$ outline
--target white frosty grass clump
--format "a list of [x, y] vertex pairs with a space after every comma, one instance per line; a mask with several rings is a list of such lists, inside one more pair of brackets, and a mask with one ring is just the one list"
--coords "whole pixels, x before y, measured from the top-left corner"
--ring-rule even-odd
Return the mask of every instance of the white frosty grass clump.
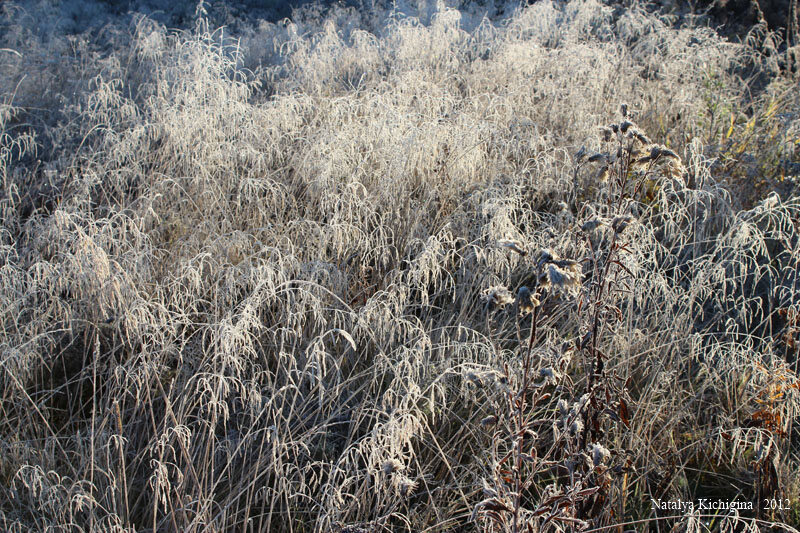
[[[194, 31], [173, 32], [144, 17], [88, 35], [39, 35], [34, 31], [37, 6], [7, 3], [2, 8], [0, 115], [0, 530], [18, 532], [78, 528], [83, 531], [403, 531], [481, 529], [469, 516], [482, 495], [492, 428], [504, 414], [487, 412], [487, 398], [508, 390], [499, 372], [517, 361], [513, 306], [486, 307], [486, 298], [508, 303], [520, 294], [519, 320], [532, 314], [530, 257], [520, 252], [546, 249], [578, 261], [588, 245], [577, 233], [607, 199], [607, 187], [573, 154], [601, 149], [597, 131], [625, 101], [643, 132], [685, 159], [686, 173], [656, 185], [625, 231], [632, 245], [624, 266], [636, 277], [622, 301], [616, 333], [599, 346], [634, 398], [627, 441], [632, 471], [608, 504], [637, 520], [651, 517], [629, 501], [650, 497], [695, 499], [696, 471], [721, 464], [719, 487], [751, 471], [746, 449], [769, 445], [778, 451], [774, 478], [784, 497], [796, 498], [797, 454], [788, 454], [780, 431], [791, 431], [798, 407], [795, 371], [777, 311], [797, 308], [798, 201], [772, 199], [744, 212], [734, 208], [730, 193], [711, 179], [700, 140], [712, 85], [717, 106], [739, 105], [749, 87], [736, 74], [751, 52], [701, 27], [679, 29], [636, 4], [620, 13], [594, 0], [480, 11], [427, 2], [387, 9], [308, 8], [287, 21], [214, 29], [199, 16]], [[542, 320], [542, 350], [573, 341], [579, 333], [574, 313], [564, 311]], [[576, 262], [552, 264], [542, 281], [570, 292], [593, 277]], [[774, 387], [784, 387], [769, 408], [781, 427], [745, 423]], [[598, 465], [620, 460], [598, 444], [585, 452]], [[558, 419], [558, 392], [542, 415]]]

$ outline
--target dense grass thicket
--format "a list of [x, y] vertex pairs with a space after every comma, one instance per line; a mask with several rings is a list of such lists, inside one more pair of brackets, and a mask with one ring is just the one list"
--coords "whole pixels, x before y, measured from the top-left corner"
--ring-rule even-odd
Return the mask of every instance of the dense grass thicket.
[[[740, 44], [724, 39], [701, 17], [661, 15], [638, 3], [622, 9], [593, 0], [465, 7], [423, 0], [384, 6], [304, 8], [279, 23], [237, 19], [235, 27], [215, 27], [199, 3], [190, 30], [172, 30], [147, 17], [130, 15], [85, 33], [45, 32], [59, 14], [52, 2], [3, 2], [0, 11], [0, 531], [122, 532], [289, 531], [795, 531], [800, 521], [800, 377], [800, 239], [800, 92], [789, 59], [794, 48], [760, 25]], [[690, 509], [659, 508], [656, 502], [694, 502]]]

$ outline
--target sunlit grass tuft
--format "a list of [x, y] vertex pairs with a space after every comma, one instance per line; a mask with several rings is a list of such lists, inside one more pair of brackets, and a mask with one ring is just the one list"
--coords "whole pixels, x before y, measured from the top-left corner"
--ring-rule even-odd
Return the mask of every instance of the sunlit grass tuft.
[[[480, 530], [492, 505], [529, 510], [564, 496], [576, 512], [564, 524], [657, 523], [650, 498], [787, 498], [797, 508], [797, 319], [800, 202], [789, 187], [798, 114], [789, 79], [769, 70], [753, 46], [727, 42], [706, 26], [680, 27], [636, 4], [620, 13], [595, 0], [575, 0], [492, 11], [421, 2], [417, 7], [304, 9], [285, 21], [214, 29], [199, 11], [192, 31], [173, 31], [141, 16], [99, 34], [40, 36], [35, 27], [57, 16], [49, 3], [3, 4], [0, 37], [0, 395], [0, 530], [18, 532], [76, 527], [84, 531], [365, 531]], [[518, 388], [524, 360], [541, 411], [518, 409], [517, 423], [534, 414], [549, 422], [518, 436], [555, 458], [522, 493], [497, 488], [504, 481], [497, 463], [514, 445], [499, 434], [513, 425], [499, 407]], [[761, 163], [782, 193], [745, 200], [736, 184]], [[601, 498], [568, 493], [559, 442], [585, 462], [571, 466], [585, 488], [601, 487]], [[796, 524], [797, 514], [774, 510], [758, 519]], [[754, 99], [751, 72], [773, 81]], [[593, 387], [613, 383], [615, 398], [607, 401]], [[716, 528], [756, 523], [744, 515]], [[601, 278], [614, 298], [596, 298]], [[686, 516], [681, 524], [695, 528], [704, 517]], [[614, 417], [588, 402], [604, 401]]]

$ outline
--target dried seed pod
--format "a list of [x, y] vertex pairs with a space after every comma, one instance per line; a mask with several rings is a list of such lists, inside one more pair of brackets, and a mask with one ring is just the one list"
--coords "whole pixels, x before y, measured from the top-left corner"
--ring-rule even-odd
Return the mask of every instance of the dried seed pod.
[[603, 219], [598, 217], [594, 217], [586, 222], [581, 226], [581, 230], [587, 233], [591, 233], [600, 226], [606, 223]]
[[394, 484], [401, 497], [407, 497], [417, 488], [417, 483], [411, 479], [404, 475], [399, 474], [395, 477]]
[[680, 157], [673, 151], [661, 145], [660, 150], [660, 155], [666, 158], [674, 159], [680, 161]]
[[496, 425], [499, 419], [496, 415], [491, 415], [484, 418], [480, 421], [481, 426], [487, 427]]
[[482, 296], [488, 306], [495, 307], [503, 307], [514, 302], [514, 297], [510, 291], [504, 287], [500, 286], [495, 286], [485, 290]]
[[540, 304], [539, 300], [533, 296], [530, 290], [525, 285], [518, 290], [517, 299], [518, 307], [520, 314], [525, 315], [533, 312], [534, 308]]
[[540, 251], [539, 256], [537, 263], [539, 267], [543, 266], [545, 264], [555, 260], [558, 260], [558, 256], [555, 252], [548, 248], [545, 248]]
[[637, 129], [632, 129], [629, 134], [633, 138], [637, 140], [641, 143], [645, 145], [651, 144], [650, 139], [643, 133]]
[[622, 215], [615, 217], [612, 221], [612, 229], [617, 233], [622, 233], [635, 218], [630, 215]]
[[595, 467], [599, 466], [611, 456], [610, 451], [598, 443], [594, 443], [592, 447], [592, 462]]
[[650, 148], [650, 156], [648, 156], [652, 159], [657, 159], [661, 154], [662, 156], [662, 150], [660, 146], [658, 145], [652, 145]]
[[540, 285], [546, 288], [571, 295], [575, 295], [580, 291], [581, 285], [581, 273], [580, 266], [577, 262], [569, 260], [562, 260], [558, 261], [551, 261], [546, 264], [538, 278]]
[[527, 252], [519, 241], [508, 239], [502, 239], [498, 241], [498, 245], [502, 247], [507, 248], [523, 256], [527, 255]]
[[389, 459], [383, 463], [382, 468], [384, 474], [389, 475], [395, 472], [401, 471], [405, 468], [403, 464], [399, 461], [395, 459]]
[[598, 183], [602, 184], [607, 182], [610, 176], [610, 169], [608, 165], [606, 165], [599, 170], [595, 177], [595, 179]]

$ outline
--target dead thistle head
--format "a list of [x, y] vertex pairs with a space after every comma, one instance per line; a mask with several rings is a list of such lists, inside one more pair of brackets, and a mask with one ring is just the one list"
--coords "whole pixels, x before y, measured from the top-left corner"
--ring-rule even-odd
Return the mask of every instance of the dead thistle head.
[[498, 239], [498, 245], [505, 248], [509, 249], [523, 256], [527, 255], [527, 251], [525, 250], [523, 245], [518, 241], [507, 239]]
[[525, 315], [533, 312], [534, 308], [541, 304], [540, 303], [539, 299], [535, 297], [527, 287], [523, 286], [518, 290], [517, 299], [518, 308], [521, 315]]
[[592, 445], [591, 455], [592, 453], [592, 462], [595, 467], [600, 466], [604, 462], [610, 458], [610, 451], [606, 448], [600, 444], [596, 443]]
[[395, 472], [403, 471], [405, 467], [401, 462], [396, 459], [389, 459], [383, 463], [382, 468], [383, 473], [388, 476]]
[[486, 302], [487, 307], [491, 308], [504, 307], [514, 302], [514, 296], [508, 289], [502, 286], [494, 286], [485, 290], [482, 295], [482, 299]]
[[612, 221], [611, 226], [615, 233], [621, 233], [635, 220], [633, 216], [629, 215], [623, 215], [615, 217]]
[[572, 296], [577, 295], [581, 288], [581, 273], [580, 264], [575, 261], [569, 260], [560, 260], [558, 261], [551, 261], [544, 265], [538, 279], [541, 286], [547, 289]]

